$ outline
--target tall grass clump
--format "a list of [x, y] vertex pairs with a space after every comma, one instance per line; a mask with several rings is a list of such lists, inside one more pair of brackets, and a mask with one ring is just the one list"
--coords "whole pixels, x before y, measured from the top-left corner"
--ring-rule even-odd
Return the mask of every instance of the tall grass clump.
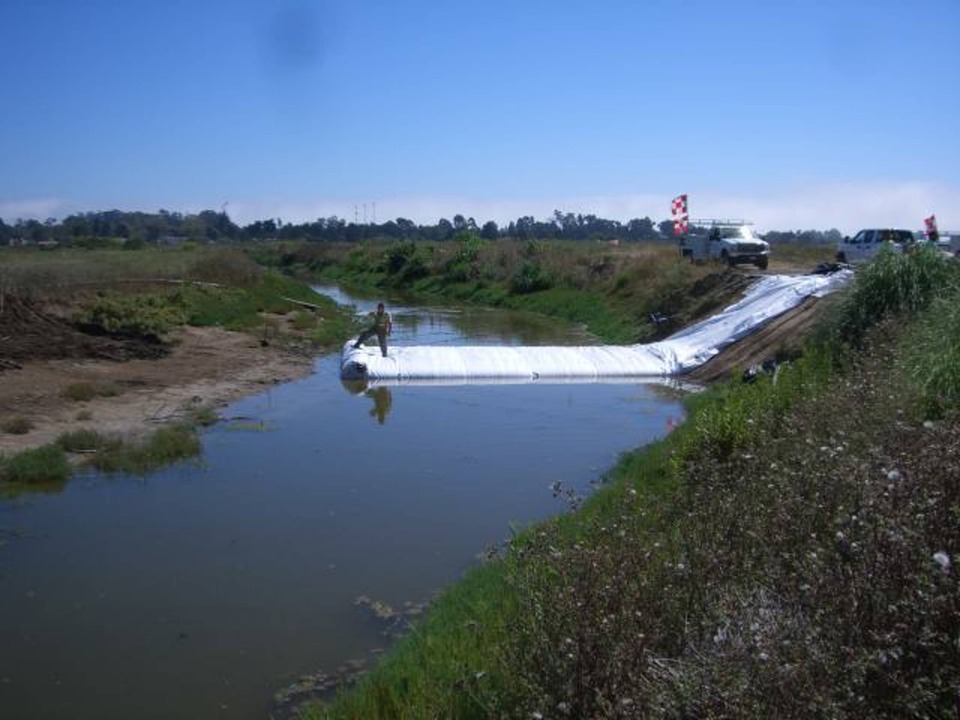
[[55, 445], [47, 445], [41, 447], [21, 452], [8, 457], [0, 455], [0, 481], [11, 484], [36, 485], [51, 483], [61, 483], [67, 480], [70, 474], [69, 464], [66, 455], [62, 449]]
[[918, 387], [921, 411], [928, 417], [939, 418], [950, 411], [960, 408], [960, 284], [955, 284], [935, 300], [909, 333], [904, 360], [908, 376]]
[[95, 452], [112, 446], [117, 448], [121, 441], [111, 439], [92, 429], [80, 429], [61, 433], [57, 439], [55, 444], [65, 451], [70, 453]]
[[885, 248], [873, 260], [858, 270], [851, 289], [845, 296], [836, 320], [835, 331], [840, 341], [855, 347], [859, 345], [868, 329], [890, 315], [901, 313], [913, 313], [925, 309], [932, 301], [957, 275], [956, 264], [932, 248], [921, 247], [912, 252], [899, 254]]
[[201, 451], [201, 443], [196, 431], [190, 426], [183, 424], [161, 427], [142, 442], [105, 443], [90, 460], [91, 465], [101, 471], [110, 473], [119, 472], [140, 475], [181, 460], [198, 456]]

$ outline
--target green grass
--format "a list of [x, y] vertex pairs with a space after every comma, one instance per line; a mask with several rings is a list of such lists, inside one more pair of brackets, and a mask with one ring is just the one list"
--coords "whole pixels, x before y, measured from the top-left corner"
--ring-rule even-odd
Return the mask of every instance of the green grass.
[[515, 309], [536, 312], [586, 326], [595, 335], [602, 340], [613, 343], [623, 343], [636, 341], [635, 321], [627, 312], [617, 312], [613, 303], [598, 293], [573, 289], [553, 288], [548, 290], [511, 297], [504, 302], [505, 306]]
[[127, 440], [117, 436], [106, 435], [90, 429], [82, 429], [61, 434], [56, 441], [56, 445], [65, 452], [87, 454], [86, 463], [102, 472], [141, 475], [180, 460], [197, 456], [202, 449], [195, 429], [191, 425], [179, 424], [159, 428], [144, 440]]
[[846, 293], [843, 310], [835, 317], [834, 332], [841, 343], [857, 346], [868, 329], [890, 315], [901, 313], [913, 313], [927, 308], [939, 292], [956, 285], [960, 274], [956, 262], [944, 256], [932, 248], [922, 248], [910, 254], [896, 254], [886, 248], [876, 256], [874, 260], [859, 269], [851, 292]]
[[30, 486], [65, 482], [71, 473], [66, 455], [62, 449], [54, 445], [49, 445], [21, 452], [9, 457], [0, 455], [0, 481], [14, 486], [19, 485], [26, 485]]
[[200, 440], [194, 428], [188, 425], [173, 425], [159, 428], [144, 441], [136, 442], [106, 443], [90, 460], [91, 465], [102, 472], [141, 475], [178, 461], [198, 456], [201, 451]]

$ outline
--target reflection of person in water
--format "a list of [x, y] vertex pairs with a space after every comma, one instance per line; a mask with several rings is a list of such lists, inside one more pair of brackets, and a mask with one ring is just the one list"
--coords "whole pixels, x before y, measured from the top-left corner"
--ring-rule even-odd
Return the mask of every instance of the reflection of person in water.
[[388, 387], [379, 387], [365, 390], [365, 395], [373, 400], [374, 405], [369, 412], [369, 416], [377, 418], [379, 424], [384, 425], [386, 416], [389, 414], [392, 404], [392, 396]]

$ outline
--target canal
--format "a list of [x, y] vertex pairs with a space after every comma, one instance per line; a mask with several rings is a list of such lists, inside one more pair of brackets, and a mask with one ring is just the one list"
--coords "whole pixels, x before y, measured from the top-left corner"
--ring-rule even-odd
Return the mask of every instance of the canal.
[[[139, 477], [80, 474], [60, 492], [0, 500], [0, 716], [19, 719], [152, 718], [267, 718], [274, 693], [302, 675], [367, 660], [390, 642], [368, 606], [374, 601], [400, 609], [419, 605], [463, 574], [518, 527], [565, 510], [550, 488], [556, 482], [587, 495], [622, 453], [660, 437], [683, 416], [677, 393], [661, 386], [636, 383], [349, 386], [339, 380], [337, 355], [317, 359], [312, 375], [233, 404], [222, 412], [226, 420], [203, 432], [203, 457]], [[412, 306], [388, 301], [395, 323], [394, 344], [556, 344], [589, 342], [583, 335], [530, 316], [478, 309]], [[377, 300], [324, 289], [340, 301], [370, 311]]]

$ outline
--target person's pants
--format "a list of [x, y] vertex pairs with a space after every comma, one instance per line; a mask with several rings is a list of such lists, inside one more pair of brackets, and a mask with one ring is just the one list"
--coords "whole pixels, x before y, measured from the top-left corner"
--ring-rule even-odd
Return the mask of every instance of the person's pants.
[[386, 332], [382, 332], [375, 328], [371, 328], [361, 333], [356, 341], [355, 345], [359, 345], [363, 343], [373, 335], [377, 336], [379, 345], [383, 356], [387, 357], [387, 345]]

